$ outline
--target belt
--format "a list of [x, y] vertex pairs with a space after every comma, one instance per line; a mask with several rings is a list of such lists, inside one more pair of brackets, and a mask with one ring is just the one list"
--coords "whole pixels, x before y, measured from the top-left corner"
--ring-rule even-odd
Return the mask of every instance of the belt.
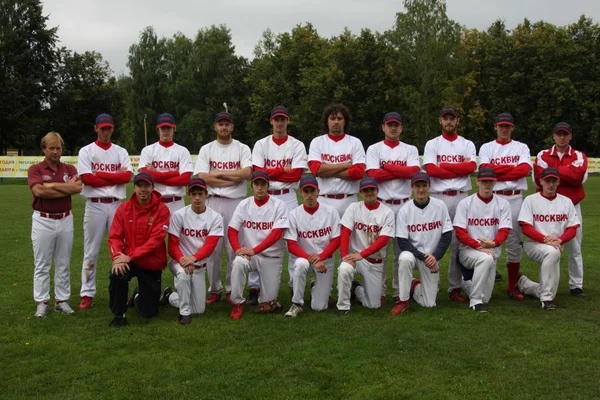
[[365, 260], [373, 264], [379, 264], [383, 262], [383, 259], [376, 259], [368, 257], [366, 258], [365, 259]]
[[169, 203], [181, 200], [183, 198], [175, 196], [173, 197], [163, 197], [161, 201], [164, 203]]
[[111, 203], [119, 201], [119, 199], [115, 198], [90, 198], [90, 200], [94, 203]]
[[195, 266], [195, 269], [200, 269], [206, 267], [206, 263], [202, 264], [198, 266]]
[[63, 219], [71, 214], [71, 211], [69, 210], [63, 213], [51, 213], [39, 212], [39, 215], [44, 218], [47, 218], [57, 220]]
[[455, 196], [459, 194], [466, 193], [465, 191], [449, 190], [448, 191], [444, 191], [439, 193], [440, 194], [450, 196]]
[[505, 190], [501, 191], [494, 191], [493, 193], [501, 195], [511, 196], [512, 195], [517, 195], [521, 194], [521, 190], [513, 190], [515, 191], [509, 190]]
[[290, 192], [290, 189], [284, 189], [280, 190], [268, 190], [267, 193], [271, 195], [279, 195], [286, 194]]
[[378, 198], [378, 200], [388, 204], [399, 205], [404, 203], [410, 200], [410, 198], [398, 199], [391, 199], [385, 200]]
[[337, 199], [341, 199], [346, 198], [354, 195], [352, 194], [325, 194], [327, 195], [322, 195], [328, 198]]

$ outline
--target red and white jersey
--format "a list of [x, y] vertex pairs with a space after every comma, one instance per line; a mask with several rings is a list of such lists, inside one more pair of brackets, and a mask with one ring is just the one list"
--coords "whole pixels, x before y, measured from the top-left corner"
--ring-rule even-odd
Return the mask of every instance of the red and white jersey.
[[290, 212], [289, 217], [289, 229], [287, 229], [283, 237], [286, 240], [291, 240], [296, 241], [300, 248], [309, 254], [321, 254], [333, 239], [340, 236], [340, 219], [337, 210], [330, 205], [319, 203], [317, 211], [311, 214], [304, 209], [304, 205], [300, 205]]
[[[139, 163], [139, 168], [143, 168], [150, 163], [158, 172], [165, 172], [176, 171], [180, 174], [188, 172], [193, 172], [192, 160], [188, 149], [175, 143], [167, 147], [163, 146], [159, 141], [144, 148], [141, 153]], [[155, 188], [163, 197], [186, 196], [186, 186], [169, 186], [159, 183], [155, 183]]]
[[557, 151], [556, 146], [554, 146], [549, 149], [543, 150], [538, 153], [535, 162], [533, 172], [534, 181], [538, 184], [542, 170], [548, 167], [554, 167], [559, 170], [560, 180], [559, 186], [557, 192], [571, 199], [575, 206], [585, 198], [585, 190], [583, 186], [587, 179], [588, 175], [587, 169], [588, 165], [588, 161], [587, 157], [583, 152], [576, 150], [569, 146], [566, 152], [562, 153]]
[[[280, 228], [285, 229], [289, 228], [288, 210], [284, 202], [271, 195], [267, 202], [259, 207], [256, 203], [254, 197], [249, 197], [243, 200], [238, 204], [230, 222], [229, 227], [236, 229], [239, 233], [239, 237], [240, 245], [246, 247], [253, 248], [260, 244], [268, 237], [273, 229]], [[280, 240], [260, 254], [269, 257], [282, 257], [286, 248], [284, 240]]]
[[[78, 156], [78, 165], [77, 169], [80, 176], [84, 174], [92, 174], [98, 171], [113, 173], [118, 172], [121, 168], [126, 167], [128, 171], [133, 172], [128, 152], [123, 148], [113, 143], [112, 142], [107, 151], [100, 147], [94, 142], [80, 149]], [[126, 199], [126, 184], [98, 187], [93, 187], [84, 184], [80, 195], [85, 198], [111, 198]]]
[[[389, 146], [383, 141], [372, 145], [367, 149], [366, 156], [366, 171], [383, 168], [384, 164], [389, 164], [406, 167], [415, 166], [420, 167], [418, 150], [415, 146], [400, 142], [397, 146], [393, 148]], [[378, 197], [384, 200], [397, 199], [403, 199], [411, 196], [411, 190], [410, 179], [395, 179], [383, 182], [379, 182], [379, 193]]]
[[[507, 143], [503, 143], [495, 140], [482, 145], [479, 152], [479, 164], [504, 165], [511, 165], [515, 167], [521, 164], [526, 164], [532, 167], [530, 151], [527, 145], [521, 142], [513, 140]], [[494, 188], [494, 191], [515, 190], [527, 191], [527, 178], [524, 177], [514, 181], [498, 181]]]
[[415, 248], [424, 254], [433, 254], [437, 247], [443, 234], [453, 230], [452, 222], [447, 207], [443, 201], [430, 197], [430, 201], [428, 205], [422, 209], [416, 206], [413, 200], [405, 204], [398, 213], [396, 220], [396, 226], [395, 237], [408, 239]]
[[[209, 173], [213, 170], [222, 171], [229, 171], [241, 169], [252, 166], [250, 148], [237, 140], [233, 139], [230, 144], [222, 144], [215, 140], [203, 146], [200, 150], [194, 170], [194, 175], [201, 173]], [[245, 180], [235, 185], [221, 188], [208, 186], [208, 195], [217, 195], [228, 198], [242, 198], [246, 196], [247, 192], [247, 184]]]
[[[308, 161], [317, 161], [323, 164], [341, 164], [345, 163], [360, 164], [366, 164], [365, 153], [364, 149], [360, 140], [355, 137], [345, 134], [341, 140], [335, 141], [329, 138], [328, 134], [324, 134], [313, 139], [310, 145], [308, 157]], [[319, 185], [320, 195], [335, 194], [356, 194], [359, 190], [359, 181], [355, 181], [331, 177], [316, 177]]]
[[[498, 232], [502, 228], [513, 229], [510, 204], [504, 199], [494, 194], [489, 203], [485, 203], [476, 193], [464, 199], [458, 204], [453, 223], [454, 226], [466, 229], [470, 237], [476, 240], [483, 238], [494, 240]], [[496, 255], [496, 258], [500, 256], [502, 250], [501, 246], [492, 249]], [[470, 248], [460, 243], [460, 249]]]
[[[205, 244], [207, 236], [215, 236], [220, 237], [224, 236], [224, 228], [223, 219], [221, 215], [208, 207], [203, 213], [199, 214], [193, 211], [190, 204], [172, 214], [170, 220], [168, 233], [179, 238], [179, 246], [183, 254], [187, 256], [195, 254]], [[201, 260], [196, 264], [203, 264], [205, 260]]]
[[[370, 210], [365, 206], [364, 201], [351, 204], [346, 210], [341, 220], [341, 224], [352, 231], [350, 238], [349, 249], [349, 253], [357, 253], [366, 249], [370, 246], [381, 236], [385, 236], [394, 237], [395, 231], [395, 217], [391, 209], [380, 202], [378, 209]], [[381, 250], [369, 256], [375, 259], [386, 259], [387, 251], [388, 246], [384, 246]]]
[[[425, 146], [423, 160], [423, 165], [429, 164], [450, 163], [463, 163], [468, 157], [473, 163], [477, 161], [476, 148], [472, 141], [468, 140], [461, 136], [452, 141], [447, 140], [442, 135], [428, 141]], [[430, 178], [430, 189], [432, 193], [437, 193], [450, 190], [464, 191], [468, 191], [472, 188], [470, 176], [464, 176], [450, 179]]]
[[[300, 168], [307, 169], [307, 155], [305, 147], [303, 143], [293, 137], [288, 135], [286, 140], [283, 144], [279, 145], [274, 142], [272, 134], [256, 142], [252, 152], [252, 164], [259, 167], [269, 169], [289, 166], [293, 169]], [[298, 182], [280, 182], [274, 179], [270, 180], [269, 190], [294, 189], [298, 187]]]
[[[559, 237], [570, 227], [580, 225], [580, 219], [576, 212], [575, 207], [572, 202], [568, 197], [558, 194], [551, 200], [543, 196], [539, 192], [529, 196], [524, 199], [518, 218], [519, 222], [524, 222], [530, 224], [539, 232], [545, 236], [552, 236]], [[534, 241], [526, 236], [525, 240]]]

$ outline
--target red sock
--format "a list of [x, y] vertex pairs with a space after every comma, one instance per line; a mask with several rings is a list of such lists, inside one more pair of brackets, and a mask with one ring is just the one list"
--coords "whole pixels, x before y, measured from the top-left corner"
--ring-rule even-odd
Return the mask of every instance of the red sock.
[[508, 279], [507, 289], [512, 290], [516, 288], [517, 286], [518, 276], [520, 269], [520, 263], [509, 262], [507, 263]]

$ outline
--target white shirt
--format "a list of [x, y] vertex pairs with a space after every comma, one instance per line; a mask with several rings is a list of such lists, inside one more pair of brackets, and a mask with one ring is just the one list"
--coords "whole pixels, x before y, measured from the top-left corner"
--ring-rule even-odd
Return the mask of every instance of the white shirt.
[[[500, 143], [496, 140], [481, 145], [479, 153], [479, 164], [504, 165], [511, 165], [515, 167], [523, 163], [532, 166], [530, 155], [530, 150], [526, 144], [513, 140], [505, 144]], [[514, 181], [498, 181], [494, 188], [494, 191], [515, 190], [527, 191], [527, 178], [524, 177]]]
[[335, 208], [326, 204], [320, 203], [317, 211], [311, 214], [304, 209], [304, 205], [300, 205], [290, 212], [289, 217], [290, 228], [286, 230], [283, 239], [290, 240], [296, 241], [300, 248], [309, 254], [319, 254], [325, 250], [333, 238], [340, 237], [340, 220], [339, 215]]
[[[180, 174], [189, 172], [193, 172], [192, 162], [190, 154], [186, 148], [175, 143], [168, 147], [161, 145], [159, 141], [144, 148], [141, 153], [138, 167], [142, 168], [150, 164], [159, 172], [165, 172], [176, 171]], [[169, 186], [159, 183], [155, 183], [155, 189], [165, 197], [183, 197], [186, 193], [186, 186]]]
[[[222, 237], [224, 234], [224, 227], [222, 215], [207, 207], [203, 213], [199, 214], [192, 210], [192, 206], [189, 205], [178, 210], [171, 215], [168, 233], [179, 238], [179, 247], [185, 256], [193, 255], [201, 249], [204, 245], [208, 236], [213, 236]], [[199, 265], [204, 264], [206, 259], [195, 262]]]
[[[449, 141], [441, 135], [428, 141], [425, 146], [423, 161], [423, 165], [429, 164], [450, 163], [463, 163], [467, 158], [474, 162], [478, 161], [475, 146], [472, 141], [468, 140], [459, 135], [454, 141]], [[450, 190], [464, 191], [468, 191], [472, 188], [470, 176], [456, 177], [458, 178], [444, 179], [431, 177], [430, 182], [430, 187], [431, 193], [437, 193]]]
[[[113, 143], [112, 142], [107, 151], [100, 147], [94, 142], [80, 149], [78, 156], [78, 173], [80, 176], [86, 174], [92, 174], [98, 171], [113, 173], [124, 167], [133, 174], [133, 170], [127, 150]], [[111, 198], [126, 199], [126, 185], [124, 184], [101, 187], [97, 187], [89, 186], [84, 184], [80, 195], [85, 198]]]
[[[256, 142], [252, 152], [252, 163], [256, 166], [269, 169], [289, 166], [293, 169], [300, 168], [304, 169], [307, 168], [307, 155], [305, 147], [303, 143], [288, 134], [286, 142], [279, 146], [274, 142], [272, 134]], [[298, 182], [280, 182], [275, 179], [270, 180], [269, 190], [294, 189], [298, 187]]]
[[[565, 232], [567, 228], [580, 225], [580, 219], [571, 200], [565, 196], [557, 194], [555, 199], [551, 200], [547, 199], [539, 192], [529, 196], [524, 199], [518, 218], [519, 222], [525, 222], [533, 226], [539, 232], [545, 236], [550, 236], [559, 237]], [[525, 240], [534, 241], [526, 236]]]
[[[389, 146], [383, 141], [372, 145], [367, 149], [366, 158], [366, 170], [382, 169], [385, 164], [390, 164], [398, 166], [409, 167], [413, 166], [420, 167], [418, 150], [415, 146], [400, 142], [397, 146], [393, 148]], [[379, 189], [379, 198], [386, 200], [402, 199], [411, 197], [411, 179], [395, 179], [378, 183]]]
[[[394, 214], [390, 208], [380, 203], [378, 208], [371, 211], [365, 206], [364, 201], [351, 204], [345, 212], [341, 220], [341, 224], [352, 231], [350, 238], [349, 249], [349, 253], [358, 253], [366, 249], [370, 246], [381, 236], [386, 236], [393, 237], [395, 233], [395, 219]], [[377, 252], [368, 257], [378, 259], [385, 259], [387, 254], [387, 246], [385, 246]]]

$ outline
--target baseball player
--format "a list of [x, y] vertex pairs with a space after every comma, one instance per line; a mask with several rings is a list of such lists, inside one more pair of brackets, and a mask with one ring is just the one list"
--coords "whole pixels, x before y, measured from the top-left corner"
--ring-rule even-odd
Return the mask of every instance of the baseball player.
[[[468, 191], [472, 188], [470, 176], [476, 169], [476, 151], [473, 142], [457, 134], [457, 129], [460, 123], [459, 112], [454, 106], [446, 106], [441, 109], [439, 119], [442, 129], [442, 134], [426, 143], [424, 151], [423, 167], [431, 179], [431, 196], [441, 200], [446, 204], [452, 220], [459, 202], [468, 196]], [[460, 269], [457, 264], [459, 242], [453, 233], [448, 274], [449, 286], [448, 290], [450, 299], [457, 302], [467, 302], [461, 294], [462, 279]]]
[[333, 261], [333, 254], [340, 245], [340, 220], [337, 212], [333, 207], [318, 202], [319, 194], [318, 181], [312, 175], [300, 179], [300, 194], [303, 199], [303, 204], [291, 211], [289, 215], [289, 227], [284, 234], [290, 253], [297, 257], [293, 268], [294, 272], [292, 305], [285, 317], [296, 317], [303, 311], [306, 280], [307, 273], [315, 273], [314, 285], [311, 285], [311, 308], [315, 311], [320, 311], [328, 308], [334, 274]]
[[83, 310], [88, 309], [93, 305], [93, 299], [96, 293], [96, 280], [97, 262], [101, 245], [106, 231], [110, 230], [116, 210], [119, 206], [121, 200], [126, 198], [126, 184], [130, 181], [133, 171], [127, 150], [111, 142], [111, 136], [114, 130], [114, 120], [109, 114], [100, 114], [96, 119], [94, 129], [97, 135], [96, 141], [80, 149], [78, 157], [78, 173], [84, 184], [81, 194], [86, 200], [83, 226], [84, 234], [84, 253], [81, 278], [82, 282], [80, 293], [81, 301], [78, 307]]
[[28, 170], [28, 183], [33, 195], [32, 208], [33, 208], [31, 237], [34, 255], [33, 297], [37, 305], [35, 317], [44, 317], [48, 314], [50, 294], [50, 272], [53, 257], [55, 265], [54, 287], [55, 299], [55, 311], [67, 314], [73, 314], [72, 310], [68, 303], [70, 296], [70, 262], [73, 239], [73, 217], [71, 212], [72, 204], [71, 195], [81, 192], [82, 185], [75, 168], [71, 165], [60, 162], [64, 141], [58, 132], [50, 132], [41, 139], [41, 145], [44, 155], [44, 161], [33, 165]]
[[557, 193], [560, 182], [560, 171], [553, 167], [546, 167], [539, 175], [541, 191], [527, 197], [524, 201], [518, 218], [523, 232], [526, 237], [523, 246], [524, 254], [533, 261], [540, 263], [539, 283], [534, 282], [522, 274], [518, 280], [518, 287], [523, 293], [539, 298], [543, 309], [551, 311], [555, 309], [554, 299], [557, 293], [560, 275], [560, 259], [563, 246], [576, 237], [577, 231], [580, 225], [580, 221], [572, 201], [567, 197]]
[[338, 212], [341, 217], [349, 206], [357, 201], [357, 194], [359, 187], [359, 181], [364, 177], [365, 165], [365, 152], [361, 142], [358, 138], [349, 135], [351, 120], [348, 108], [342, 104], [330, 104], [324, 110], [322, 116], [322, 124], [326, 134], [316, 137], [311, 142], [308, 157], [308, 166], [313, 175], [317, 177], [320, 190], [320, 203], [332, 205]]
[[206, 206], [207, 186], [202, 178], [193, 178], [187, 185], [191, 204], [177, 211], [170, 216], [168, 250], [172, 259], [168, 264], [175, 277], [176, 293], [167, 287], [164, 292], [163, 299], [167, 299], [170, 304], [180, 310], [179, 323], [185, 325], [191, 323], [191, 314], [204, 314], [206, 297], [205, 271], [211, 255], [224, 232], [223, 227], [223, 217]]
[[497, 260], [501, 253], [501, 246], [509, 235], [512, 226], [511, 206], [508, 201], [494, 194], [494, 189], [497, 182], [497, 176], [493, 168], [480, 166], [477, 177], [478, 192], [461, 201], [458, 206], [453, 222], [457, 237], [460, 243], [459, 254], [459, 262], [465, 270], [463, 274], [465, 275], [464, 288], [469, 296], [471, 309], [478, 312], [487, 312], [485, 305], [490, 301], [495, 281], [495, 272]]
[[[395, 217], [392, 211], [377, 200], [378, 192], [378, 184], [374, 178], [368, 177], [361, 180], [359, 189], [364, 201], [354, 203], [349, 206], [341, 220], [341, 231], [340, 250], [342, 261], [338, 269], [338, 314], [343, 315], [350, 313], [350, 301], [354, 296], [367, 308], [379, 308], [381, 304], [380, 296], [388, 242], [395, 232]], [[364, 286], [352, 278], [358, 273], [362, 275], [364, 282]]]
[[[420, 305], [424, 307], [435, 307], [437, 302], [437, 294], [439, 290], [439, 261], [445, 253], [451, 242], [453, 229], [450, 217], [444, 201], [429, 197], [430, 179], [426, 173], [418, 172], [411, 177], [411, 187], [414, 199], [404, 205], [398, 213], [396, 221], [396, 236], [400, 249], [398, 273], [397, 280], [399, 284], [399, 297], [391, 311], [391, 315], [396, 315], [409, 311], [409, 301], [411, 297]], [[417, 267], [421, 280], [413, 279], [412, 271]]]
[[254, 195], [241, 201], [235, 211], [228, 228], [229, 243], [237, 254], [232, 264], [231, 281], [232, 288], [231, 297], [232, 308], [231, 319], [241, 319], [243, 314], [243, 305], [246, 300], [243, 296], [243, 290], [248, 272], [257, 271], [260, 278], [261, 288], [259, 296], [259, 305], [253, 310], [257, 313], [278, 312], [282, 307], [277, 299], [279, 290], [285, 246], [281, 240], [284, 230], [289, 227], [288, 214], [287, 208], [283, 202], [270, 196], [267, 192], [269, 188], [269, 177], [266, 171], [258, 171], [252, 173], [251, 185]]
[[588, 163], [586, 155], [582, 152], [574, 149], [569, 145], [572, 138], [572, 127], [567, 123], [561, 122], [555, 125], [553, 136], [555, 144], [552, 148], [541, 151], [536, 158], [534, 168], [534, 180], [541, 189], [540, 176], [544, 168], [553, 167], [558, 168], [560, 181], [557, 192], [562, 195], [568, 197], [574, 205], [580, 224], [575, 239], [568, 241], [565, 245], [568, 251], [569, 257], [568, 265], [570, 293], [577, 297], [585, 297], [583, 290], [583, 263], [581, 247], [582, 241], [582, 216], [580, 203], [585, 197], [585, 192], [583, 184], [587, 179], [587, 171]]
[[[251, 153], [250, 148], [232, 137], [234, 122], [232, 116], [226, 112], [221, 112], [216, 115], [214, 125], [217, 136], [215, 140], [201, 147], [193, 173], [206, 181], [208, 190], [207, 206], [218, 213], [223, 217], [224, 229], [228, 227], [234, 212], [239, 203], [245, 198], [247, 191], [246, 181], [250, 178], [252, 170]], [[208, 263], [209, 294], [205, 303], [210, 304], [220, 301], [223, 289], [221, 282], [221, 256], [224, 247], [226, 253], [227, 263], [227, 270], [225, 283], [226, 295], [229, 301], [231, 290], [231, 267], [235, 254], [226, 235], [219, 242]], [[257, 276], [251, 275], [249, 284], [252, 296], [258, 298], [258, 293], [260, 286]]]
[[511, 114], [503, 113], [496, 116], [495, 129], [497, 136], [496, 140], [483, 144], [479, 152], [480, 168], [491, 168], [496, 172], [497, 180], [494, 190], [495, 195], [504, 199], [508, 202], [511, 208], [512, 228], [506, 241], [508, 282], [507, 291], [508, 297], [519, 301], [524, 300], [524, 296], [518, 291], [516, 284], [520, 268], [522, 233], [518, 221], [518, 217], [523, 200], [523, 194], [527, 189], [527, 176], [531, 173], [532, 166], [530, 151], [527, 145], [512, 139], [514, 128], [514, 120]]
[[[286, 205], [289, 212], [298, 206], [297, 196], [295, 191], [304, 171], [307, 167], [307, 154], [304, 144], [286, 133], [290, 118], [287, 109], [282, 106], [272, 108], [270, 121], [273, 128], [273, 134], [256, 142], [252, 152], [253, 170], [264, 170], [269, 174], [270, 182], [268, 194], [283, 201]], [[293, 279], [295, 259], [294, 255], [289, 255], [288, 261], [289, 283], [291, 288]]]
[[159, 141], [142, 149], [139, 162], [140, 170], [151, 174], [155, 182], [155, 188], [162, 196], [162, 200], [169, 208], [171, 214], [185, 206], [183, 198], [185, 195], [185, 187], [191, 177], [193, 170], [192, 161], [188, 149], [175, 143], [173, 138], [176, 127], [174, 118], [171, 114], [165, 113], [158, 116], [157, 129], [159, 137]]
[[170, 213], [168, 208], [161, 200], [161, 194], [154, 190], [154, 182], [152, 176], [144, 171], [134, 177], [134, 193], [129, 200], [121, 204], [116, 211], [109, 233], [108, 243], [113, 265], [111, 271], [109, 289], [111, 312], [115, 315], [109, 326], [113, 328], [119, 328], [127, 324], [126, 316], [129, 282], [133, 277], [137, 277], [139, 290], [139, 294], [135, 300], [135, 308], [141, 316], [149, 318], [157, 315], [161, 288], [161, 276], [167, 262], [166, 255], [165, 237], [168, 230]]
[[[419, 154], [416, 147], [399, 141], [403, 128], [401, 114], [391, 111], [384, 116], [382, 126], [384, 134], [384, 140], [372, 145], [367, 149], [366, 156], [367, 163], [366, 168], [367, 175], [375, 179], [379, 186], [379, 200], [389, 208], [397, 215], [402, 206], [410, 200], [411, 191], [410, 180], [413, 175], [420, 170]], [[398, 283], [398, 260], [400, 253], [397, 241], [391, 240], [394, 251], [393, 272], [392, 282], [394, 302], [397, 302], [399, 294]], [[387, 268], [384, 268], [383, 283], [381, 299], [383, 305], [385, 301], [386, 291]]]

